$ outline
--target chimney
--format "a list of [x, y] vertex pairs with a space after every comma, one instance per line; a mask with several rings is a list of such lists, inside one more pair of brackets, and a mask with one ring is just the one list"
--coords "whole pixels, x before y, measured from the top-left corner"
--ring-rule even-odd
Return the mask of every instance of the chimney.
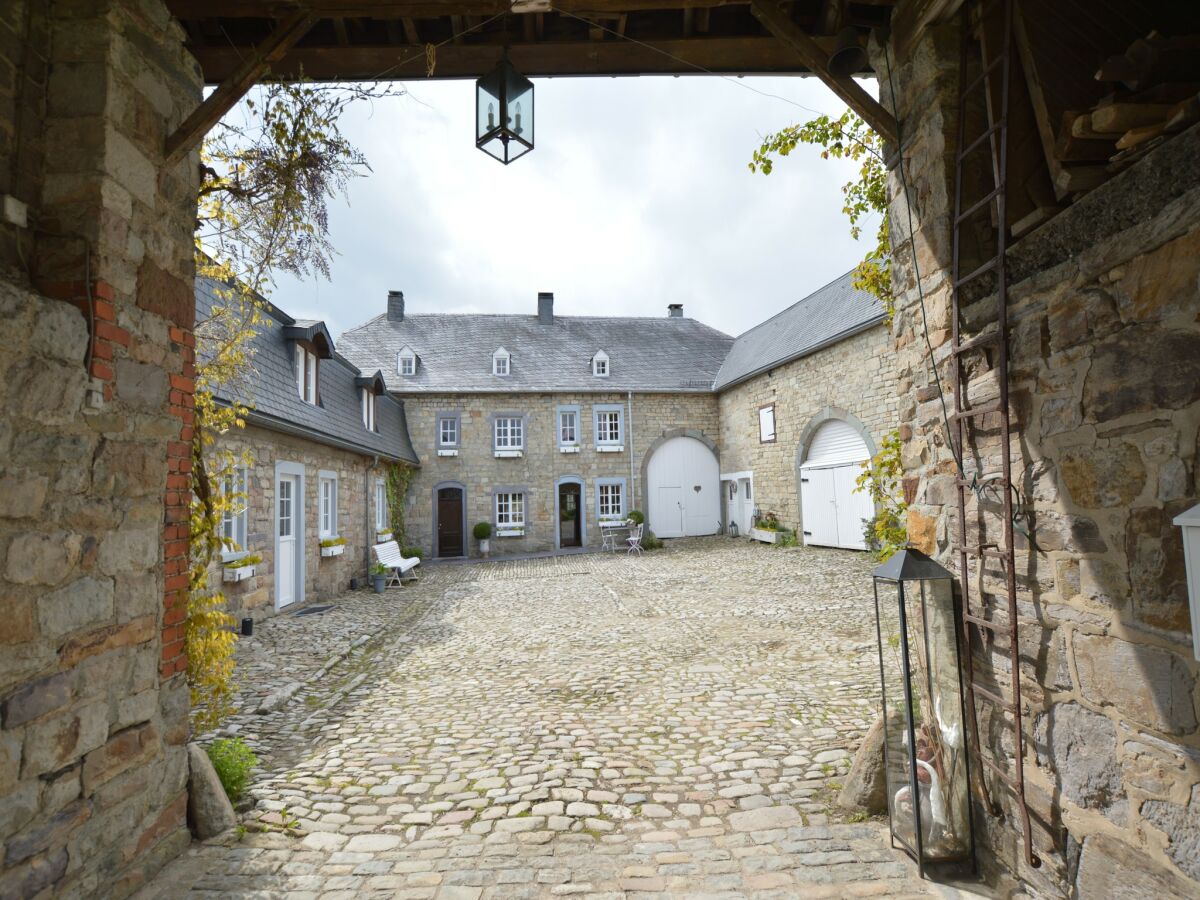
[[390, 321], [403, 321], [405, 310], [405, 304], [403, 292], [396, 290], [389, 290], [388, 294], [387, 309], [387, 319]]
[[553, 324], [554, 317], [553, 314], [554, 296], [552, 292], [539, 292], [538, 297], [538, 319], [540, 324], [549, 325]]
[[668, 304], [668, 317], [673, 318], [683, 318], [683, 305], [678, 303]]

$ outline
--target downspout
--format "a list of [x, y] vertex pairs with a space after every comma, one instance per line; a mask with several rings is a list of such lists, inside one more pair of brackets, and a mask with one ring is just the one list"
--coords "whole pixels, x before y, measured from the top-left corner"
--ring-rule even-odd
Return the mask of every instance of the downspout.
[[373, 531], [373, 522], [371, 516], [371, 509], [374, 496], [372, 480], [372, 473], [379, 463], [379, 456], [374, 455], [365, 472], [365, 482], [364, 486], [366, 502], [364, 504], [365, 525], [364, 538], [364, 567], [365, 577], [369, 579], [370, 575], [371, 555], [371, 546], [374, 542], [369, 538]]
[[632, 399], [633, 395], [632, 391], [627, 391], [627, 427], [629, 448], [630, 468], [631, 472], [630, 477], [630, 489], [634, 492], [633, 500], [636, 504], [636, 470], [634, 450], [634, 434], [632, 408]]

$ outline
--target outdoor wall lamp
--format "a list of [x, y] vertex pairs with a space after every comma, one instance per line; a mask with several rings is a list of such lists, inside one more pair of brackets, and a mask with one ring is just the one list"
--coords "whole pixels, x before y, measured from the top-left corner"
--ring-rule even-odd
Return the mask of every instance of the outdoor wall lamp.
[[476, 146], [506, 165], [532, 150], [534, 146], [534, 88], [532, 82], [514, 69], [509, 60], [506, 50], [501, 60], [491, 72], [476, 81], [477, 119]]
[[969, 784], [968, 757], [964, 724], [965, 714], [951, 573], [918, 550], [905, 548], [873, 572], [884, 720], [884, 756], [891, 838], [915, 859], [922, 877], [926, 863], [958, 861], [969, 857], [973, 851], [968, 791]]

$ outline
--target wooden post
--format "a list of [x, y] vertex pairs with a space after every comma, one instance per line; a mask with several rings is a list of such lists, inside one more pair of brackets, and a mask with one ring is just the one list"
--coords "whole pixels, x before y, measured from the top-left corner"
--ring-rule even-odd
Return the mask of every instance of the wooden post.
[[311, 11], [298, 11], [283, 19], [277, 28], [255, 48], [215, 91], [194, 110], [166, 140], [164, 166], [171, 167], [199, 143], [207, 133], [245, 94], [269, 69], [272, 63], [281, 58], [310, 28], [316, 18]]
[[830, 71], [828, 64], [829, 56], [816, 41], [791, 20], [783, 10], [771, 0], [752, 0], [751, 7], [753, 13], [773, 35], [793, 49], [805, 65], [824, 82], [880, 136], [894, 145], [898, 145], [896, 120], [851, 77], [837, 76]]

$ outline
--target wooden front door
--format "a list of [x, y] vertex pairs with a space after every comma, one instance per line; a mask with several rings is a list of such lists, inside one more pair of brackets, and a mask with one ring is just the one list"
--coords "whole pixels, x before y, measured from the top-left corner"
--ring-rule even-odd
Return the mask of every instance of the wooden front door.
[[461, 488], [448, 487], [437, 490], [437, 557], [460, 557], [465, 555], [463, 520], [463, 492]]
[[581, 485], [574, 483], [564, 483], [559, 486], [558, 506], [559, 510], [560, 548], [577, 547], [582, 546], [581, 533]]

